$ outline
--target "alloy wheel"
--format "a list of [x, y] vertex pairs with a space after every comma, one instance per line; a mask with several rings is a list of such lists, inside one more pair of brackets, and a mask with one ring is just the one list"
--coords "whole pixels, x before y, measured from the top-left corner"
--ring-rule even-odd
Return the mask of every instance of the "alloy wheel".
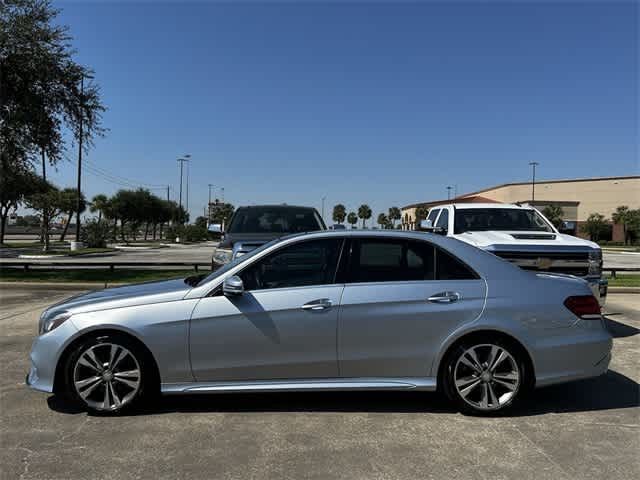
[[112, 411], [119, 410], [132, 401], [140, 390], [141, 382], [141, 370], [137, 359], [129, 350], [115, 343], [100, 343], [85, 350], [78, 358], [75, 364], [73, 374], [73, 384], [78, 395], [87, 405], [96, 410], [105, 411]]
[[465, 402], [476, 409], [487, 411], [499, 409], [510, 403], [519, 390], [521, 383], [521, 375], [515, 358], [504, 347], [492, 344], [481, 344], [467, 348], [457, 360], [454, 370], [454, 384], [458, 394]]

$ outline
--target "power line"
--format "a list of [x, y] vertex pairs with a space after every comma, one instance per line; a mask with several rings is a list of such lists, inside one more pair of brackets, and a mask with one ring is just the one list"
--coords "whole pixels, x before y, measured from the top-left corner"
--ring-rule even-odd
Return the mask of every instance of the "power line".
[[[97, 177], [108, 182], [121, 186], [129, 188], [146, 188], [150, 190], [155, 190], [166, 189], [167, 185], [151, 184], [140, 182], [113, 174], [110, 173], [105, 170], [100, 168], [89, 162], [84, 161], [85, 165], [84, 166], [87, 171], [88, 172]], [[68, 158], [66, 159], [72, 163], [76, 163], [73, 159]]]

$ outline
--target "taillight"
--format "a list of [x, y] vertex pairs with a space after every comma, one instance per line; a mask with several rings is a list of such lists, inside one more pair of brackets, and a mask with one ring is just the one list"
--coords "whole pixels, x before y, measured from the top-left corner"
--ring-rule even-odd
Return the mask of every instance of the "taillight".
[[564, 301], [564, 305], [574, 314], [582, 319], [588, 320], [589, 319], [600, 319], [601, 317], [600, 306], [596, 298], [592, 295], [584, 295], [582, 296], [570, 296]]

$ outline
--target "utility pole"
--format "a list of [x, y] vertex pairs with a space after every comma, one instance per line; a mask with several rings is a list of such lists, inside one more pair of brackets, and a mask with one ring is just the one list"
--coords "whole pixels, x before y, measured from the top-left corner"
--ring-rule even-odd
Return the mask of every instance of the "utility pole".
[[167, 201], [170, 201], [170, 187], [171, 186], [167, 185]]
[[224, 205], [224, 187], [221, 187], [221, 200]]
[[[187, 162], [187, 169], [186, 190], [186, 211], [188, 214], [189, 210], [189, 180], [190, 166], [190, 162]], [[185, 158], [189, 159], [191, 155], [185, 155]]]
[[81, 185], [82, 163], [83, 128], [84, 108], [84, 77], [90, 79], [94, 77], [83, 73], [81, 74], [80, 97], [79, 133], [78, 142], [79, 146], [78, 155], [77, 188], [76, 217], [76, 230], [75, 241], [80, 243], [80, 221], [81, 199]]
[[448, 201], [450, 198], [451, 190], [454, 188], [451, 186], [447, 186], [446, 189], [447, 189]]
[[529, 165], [532, 166], [532, 205], [535, 201], [535, 184], [536, 166], [539, 165], [539, 162], [529, 162]]

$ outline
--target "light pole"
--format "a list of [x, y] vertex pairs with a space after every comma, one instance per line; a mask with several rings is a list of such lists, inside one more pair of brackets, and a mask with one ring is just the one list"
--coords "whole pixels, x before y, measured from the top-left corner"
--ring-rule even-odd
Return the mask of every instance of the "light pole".
[[211, 211], [211, 193], [213, 185], [214, 184], [208, 184], [209, 192], [208, 198], [207, 213], [207, 225], [211, 224], [210, 223]]
[[321, 216], [324, 223], [325, 220], [324, 216], [325, 214], [325, 202], [326, 196], [323, 196], [322, 199]]
[[188, 154], [183, 157], [188, 160], [187, 165], [187, 171], [186, 192], [186, 211], [188, 215], [189, 209], [189, 182], [190, 164], [189, 159], [190, 161], [191, 155]]
[[82, 163], [83, 128], [84, 108], [84, 78], [92, 79], [94, 76], [84, 73], [81, 74], [80, 97], [79, 133], [78, 140], [79, 147], [78, 154], [77, 188], [76, 217], [76, 233], [75, 237], [76, 245], [78, 245], [80, 241], [80, 221], [81, 199], [81, 185]]
[[189, 162], [188, 155], [184, 155], [186, 156], [183, 158], [178, 158], [177, 161], [179, 162], [180, 166], [180, 178], [179, 197], [179, 206], [182, 207], [182, 198], [183, 176], [183, 166], [185, 162]]
[[535, 184], [536, 166], [539, 165], [539, 162], [529, 162], [529, 165], [532, 166], [532, 205], [535, 201]]
[[447, 189], [448, 201], [450, 198], [451, 190], [454, 188], [451, 186], [447, 186], [446, 189]]

